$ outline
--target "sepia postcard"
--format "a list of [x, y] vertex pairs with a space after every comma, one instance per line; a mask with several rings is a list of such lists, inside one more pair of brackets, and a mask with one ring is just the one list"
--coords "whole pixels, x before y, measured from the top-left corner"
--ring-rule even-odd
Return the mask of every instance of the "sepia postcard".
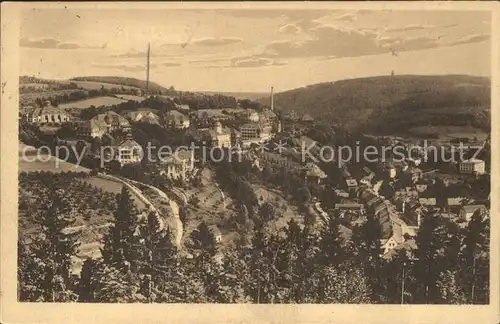
[[1, 200], [1, 268], [0, 321], [4, 323], [141, 322], [196, 323], [443, 323], [500, 323], [499, 278], [499, 93], [499, 5], [485, 2], [208, 2], [204, 3], [120, 2], [85, 2], [29, 3], [2, 3]]

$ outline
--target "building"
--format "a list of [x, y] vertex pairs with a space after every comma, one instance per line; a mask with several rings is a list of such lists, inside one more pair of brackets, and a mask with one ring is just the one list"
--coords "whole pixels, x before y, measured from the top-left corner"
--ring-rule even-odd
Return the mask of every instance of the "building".
[[468, 199], [465, 197], [450, 197], [448, 198], [447, 199], [447, 205], [450, 206], [461, 206], [463, 202], [464, 202]]
[[375, 173], [372, 170], [365, 166], [365, 167], [362, 168], [363, 174], [363, 176], [370, 179], [370, 181], [375, 177]]
[[435, 206], [437, 202], [436, 199], [437, 198], [429, 197], [422, 197], [420, 198], [419, 199], [419, 203], [423, 206]]
[[271, 110], [267, 109], [264, 109], [262, 112], [262, 116], [266, 119], [272, 122], [274, 122], [278, 121], [278, 118], [275, 112]]
[[170, 179], [177, 179], [186, 180], [190, 178], [193, 174], [194, 168], [194, 150], [177, 150], [173, 152], [173, 153], [166, 157], [162, 157], [160, 161], [163, 170], [159, 173], [166, 175]]
[[357, 179], [350, 178], [345, 180], [348, 191], [352, 194], [356, 192], [358, 188], [358, 184], [356, 180]]
[[217, 147], [222, 148], [222, 147], [229, 148], [231, 147], [231, 132], [229, 128], [225, 127], [224, 128], [220, 122], [216, 122], [214, 126], [209, 132], [211, 143], [213, 147]]
[[466, 160], [459, 163], [459, 172], [463, 174], [483, 174], [486, 172], [485, 169], [485, 163], [483, 160], [477, 159], [468, 159], [470, 160]]
[[334, 192], [337, 198], [338, 197], [345, 198], [349, 198], [349, 193], [341, 189], [335, 189]]
[[354, 211], [364, 213], [365, 209], [363, 204], [351, 203], [337, 203], [339, 204], [335, 204], [335, 209], [341, 211]]
[[241, 134], [237, 129], [233, 128], [230, 130], [231, 134], [231, 143], [232, 147], [238, 147], [241, 143]]
[[184, 129], [189, 128], [190, 124], [190, 122], [189, 118], [180, 112], [176, 110], [171, 110], [165, 114], [165, 121], [167, 125], [168, 126], [177, 129]]
[[327, 176], [325, 172], [319, 168], [319, 166], [313, 163], [309, 162], [310, 163], [307, 163], [304, 169], [305, 169], [305, 179], [309, 182], [314, 182], [318, 184], [320, 183], [327, 178]]
[[25, 114], [25, 120], [29, 123], [41, 125], [46, 124], [61, 124], [69, 122], [70, 120], [69, 114], [62, 109], [57, 107], [50, 106], [50, 102], [47, 102], [45, 107], [41, 108], [36, 108], [30, 112]]
[[464, 221], [469, 222], [474, 214], [477, 212], [481, 214], [480, 215], [484, 217], [487, 213], [488, 211], [485, 205], [466, 205], [461, 208], [459, 214], [460, 219]]
[[142, 148], [137, 142], [132, 139], [126, 139], [119, 144], [115, 148], [115, 160], [119, 162], [121, 165], [133, 163], [137, 163], [141, 162], [143, 151], [142, 153]]
[[252, 109], [248, 109], [244, 111], [243, 114], [246, 119], [251, 122], [258, 122], [260, 121], [260, 117], [258, 113], [254, 110]]
[[201, 109], [194, 112], [192, 114], [194, 117], [202, 122], [206, 122], [206, 123], [226, 120], [233, 119], [233, 116], [228, 114], [223, 113], [223, 109]]
[[129, 121], [125, 118], [113, 111], [107, 111], [107, 112], [97, 115], [90, 120], [96, 122], [100, 125], [105, 124], [107, 129], [106, 128], [106, 133], [109, 133], [117, 131], [128, 132], [132, 129], [131, 128]]
[[108, 132], [108, 126], [103, 120], [92, 119], [88, 121], [83, 121], [75, 122], [74, 125], [77, 136], [86, 137], [100, 138]]
[[159, 116], [154, 113], [150, 111], [146, 110], [141, 110], [137, 111], [127, 112], [127, 117], [130, 121], [135, 122], [144, 122], [152, 124], [159, 124]]
[[271, 139], [272, 135], [271, 131], [272, 131], [271, 125], [267, 123], [259, 123], [253, 122], [255, 123], [249, 123], [245, 124], [240, 127], [241, 139], [242, 146], [248, 147], [252, 144], [260, 144]]
[[382, 232], [382, 236], [380, 242], [381, 249], [383, 250], [382, 255], [389, 253], [390, 251], [394, 249], [405, 241], [403, 234], [403, 231], [401, 225], [396, 223], [391, 220], [389, 213], [381, 213], [378, 218], [381, 225]]

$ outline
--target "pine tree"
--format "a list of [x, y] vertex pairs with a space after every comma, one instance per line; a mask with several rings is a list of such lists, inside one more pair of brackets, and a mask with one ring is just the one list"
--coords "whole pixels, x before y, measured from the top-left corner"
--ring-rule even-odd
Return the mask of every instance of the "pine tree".
[[353, 303], [357, 304], [364, 303], [369, 303], [371, 300], [370, 296], [371, 296], [370, 286], [363, 270], [357, 267], [352, 267], [347, 264], [343, 264], [343, 265], [336, 267], [328, 265], [322, 267], [312, 275], [317, 278], [318, 283], [316, 294], [313, 299], [315, 303]]
[[252, 245], [245, 257], [247, 261], [250, 274], [248, 286], [249, 295], [252, 301], [257, 304], [264, 303], [272, 303], [276, 299], [277, 293], [277, 278], [278, 272], [276, 268], [276, 259], [279, 248], [278, 238], [274, 237], [269, 237], [264, 231], [262, 224], [256, 224], [252, 241]]
[[382, 230], [381, 225], [377, 217], [373, 215], [368, 215], [367, 220], [364, 224], [354, 229], [352, 238], [353, 242], [352, 247], [355, 251], [352, 251], [354, 259], [353, 260], [352, 266], [359, 265], [364, 269], [364, 273], [368, 281], [372, 294], [371, 298], [375, 301], [380, 301], [381, 296], [385, 295], [384, 288], [380, 281], [382, 269], [382, 261], [381, 257], [382, 253], [381, 246]]
[[339, 228], [339, 224], [336, 218], [332, 217], [323, 225], [320, 231], [319, 252], [318, 259], [318, 263], [325, 265], [337, 265], [341, 263], [345, 260], [345, 254], [344, 250], [342, 246], [342, 239], [340, 235]]
[[122, 265], [127, 261], [135, 271], [137, 267], [137, 260], [140, 259], [140, 251], [141, 249], [140, 238], [138, 234], [138, 212], [128, 189], [124, 185], [120, 194], [117, 195], [117, 203], [115, 211], [113, 214], [114, 218], [114, 224], [110, 227], [108, 232], [104, 238], [104, 245], [101, 250], [105, 262], [109, 264]]
[[99, 260], [87, 259], [84, 263], [81, 271], [78, 293], [79, 291], [79, 301], [83, 302], [106, 303], [135, 302], [145, 302], [146, 298], [139, 293], [139, 289], [137, 277], [128, 269], [111, 266]]
[[415, 302], [420, 303], [437, 303], [441, 302], [442, 297], [437, 285], [439, 279], [443, 277], [442, 273], [448, 270], [452, 271], [452, 264], [449, 260], [452, 259], [456, 252], [456, 247], [455, 239], [450, 239], [449, 226], [448, 222], [438, 215], [426, 214], [423, 221], [416, 238], [417, 249], [415, 254], [416, 258], [414, 266], [412, 270], [416, 281]]
[[478, 303], [483, 304], [489, 302], [489, 246], [490, 242], [489, 235], [489, 220], [478, 211], [472, 217], [465, 230], [462, 243], [463, 247], [460, 258], [462, 262], [460, 270], [461, 284], [470, 303]]
[[40, 207], [41, 212], [36, 217], [42, 229], [41, 235], [35, 239], [28, 250], [20, 247], [20, 267], [24, 273], [20, 273], [21, 299], [54, 302], [74, 301], [76, 296], [72, 289], [74, 285], [71, 274], [72, 264], [71, 257], [77, 254], [79, 244], [78, 239], [79, 232], [66, 230], [75, 222], [69, 201], [64, 196], [64, 190], [60, 189], [56, 190], [51, 189], [48, 200]]

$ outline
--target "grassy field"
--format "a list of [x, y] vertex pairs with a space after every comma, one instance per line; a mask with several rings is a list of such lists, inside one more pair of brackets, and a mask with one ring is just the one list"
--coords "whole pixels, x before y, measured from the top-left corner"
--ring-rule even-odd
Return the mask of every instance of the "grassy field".
[[[86, 181], [95, 187], [103, 189], [104, 191], [111, 192], [116, 194], [120, 192], [123, 186], [121, 183], [93, 176], [94, 177], [89, 177]], [[136, 206], [140, 209], [146, 208], [144, 204], [139, 198], [134, 195], [132, 195], [136, 204]]]
[[38, 98], [45, 97], [43, 98], [53, 97], [59, 95], [69, 94], [75, 91], [75, 89], [69, 89], [67, 90], [61, 90], [49, 91], [39, 92], [21, 93], [19, 99], [20, 97], [20, 104], [23, 105], [34, 104], [35, 100]]
[[119, 104], [123, 102], [124, 102], [128, 101], [123, 99], [113, 97], [103, 96], [105, 97], [100, 97], [92, 98], [70, 103], [60, 104], [59, 107], [63, 109], [70, 108], [86, 109], [93, 105], [93, 106], [97, 107], [102, 106], [109, 106]]
[[116, 88], [135, 89], [139, 89], [138, 88], [130, 86], [123, 86], [119, 84], [106, 83], [102, 82], [86, 81], [67, 81], [68, 83], [72, 82], [77, 84], [80, 87], [86, 90], [99, 89], [103, 87], [107, 89]]
[[22, 172], [48, 171], [56, 173], [72, 171], [73, 172], [91, 172], [87, 168], [70, 163], [59, 160], [56, 157], [41, 153], [42, 154], [38, 154], [34, 149], [28, 149], [28, 146], [22, 143], [19, 143], [19, 162], [18, 164], [19, 170], [17, 171]]

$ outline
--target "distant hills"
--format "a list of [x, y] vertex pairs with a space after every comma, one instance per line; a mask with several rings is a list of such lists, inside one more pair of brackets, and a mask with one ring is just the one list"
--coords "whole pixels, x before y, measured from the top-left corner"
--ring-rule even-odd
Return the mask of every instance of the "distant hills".
[[[490, 129], [490, 78], [459, 75], [433, 76], [401, 75], [403, 76], [383, 76], [353, 79], [317, 84], [280, 93], [275, 94], [275, 107], [285, 113], [295, 112], [299, 116], [307, 113], [315, 118], [333, 124], [342, 124], [351, 129], [356, 129], [374, 133], [406, 133], [416, 129], [424, 130], [426, 126], [445, 126], [474, 128], [486, 131]], [[269, 97], [264, 97], [257, 100], [263, 104], [269, 104]]]
[[270, 104], [269, 103], [270, 93], [258, 92], [225, 92], [205, 91], [196, 91], [207, 95], [214, 95], [218, 94], [226, 96], [231, 96], [239, 100], [247, 99], [251, 100], [255, 100], [263, 98], [267, 96], [267, 100], [266, 105]]

